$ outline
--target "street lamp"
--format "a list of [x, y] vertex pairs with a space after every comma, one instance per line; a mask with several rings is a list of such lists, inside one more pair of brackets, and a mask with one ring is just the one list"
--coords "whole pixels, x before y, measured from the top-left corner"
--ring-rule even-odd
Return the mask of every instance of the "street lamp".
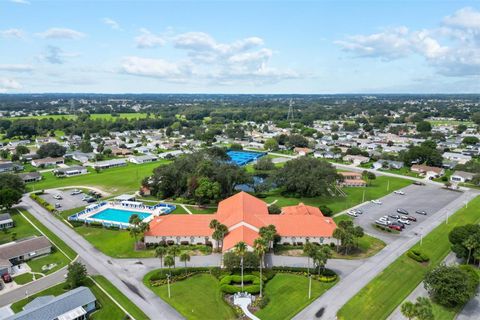
[[170, 284], [170, 274], [167, 274], [167, 281], [168, 295], [169, 299], [171, 297]]
[[309, 278], [309, 284], [308, 297], [309, 301], [311, 298], [311, 286], [312, 282], [311, 279], [312, 277], [310, 273]]

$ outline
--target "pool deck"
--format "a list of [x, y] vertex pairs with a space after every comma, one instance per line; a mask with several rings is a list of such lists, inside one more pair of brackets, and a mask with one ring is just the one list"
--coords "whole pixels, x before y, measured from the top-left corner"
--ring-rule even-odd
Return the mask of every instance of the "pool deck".
[[118, 227], [123, 229], [131, 226], [132, 224], [114, 220], [99, 219], [92, 217], [95, 215], [109, 209], [121, 210], [131, 212], [135, 214], [134, 212], [150, 214], [141, 221], [147, 223], [157, 216], [168, 214], [177, 208], [175, 205], [160, 203], [154, 206], [149, 206], [139, 203], [136, 205], [130, 203], [114, 202], [103, 202], [97, 205], [75, 214], [68, 217], [68, 220], [73, 221], [82, 221], [86, 223], [101, 223], [105, 226], [109, 226]]

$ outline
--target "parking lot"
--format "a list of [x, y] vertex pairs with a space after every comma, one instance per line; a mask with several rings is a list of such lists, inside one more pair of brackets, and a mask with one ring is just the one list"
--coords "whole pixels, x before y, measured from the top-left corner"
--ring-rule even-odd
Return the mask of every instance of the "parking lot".
[[[401, 195], [392, 193], [380, 199], [381, 205], [370, 202], [358, 208], [364, 212], [354, 219], [355, 223], [363, 227], [366, 232], [389, 243], [401, 237], [410, 237], [421, 232], [421, 226], [423, 223], [448, 204], [462, 195], [460, 192], [446, 190], [434, 185], [416, 186], [418, 185], [411, 185], [401, 190], [405, 192], [405, 195]], [[415, 217], [417, 221], [407, 225], [403, 231], [399, 234], [386, 232], [379, 230], [373, 226], [376, 220], [385, 215], [397, 214], [403, 216], [396, 211], [399, 207], [408, 211], [410, 215]], [[426, 210], [427, 216], [415, 213], [416, 210]], [[397, 221], [391, 217], [390, 220]], [[415, 228], [416, 232], [411, 231]]]
[[[45, 190], [44, 194], [39, 197], [41, 197], [55, 207], [55, 203], [58, 203], [62, 206], [56, 209], [60, 211], [68, 210], [88, 205], [87, 203], [81, 199], [86, 195], [83, 192], [79, 194], [75, 195], [71, 195], [71, 193], [74, 189], [63, 190], [55, 189], [51, 189], [49, 190]], [[62, 199], [57, 199], [53, 198], [57, 195], [61, 195]]]

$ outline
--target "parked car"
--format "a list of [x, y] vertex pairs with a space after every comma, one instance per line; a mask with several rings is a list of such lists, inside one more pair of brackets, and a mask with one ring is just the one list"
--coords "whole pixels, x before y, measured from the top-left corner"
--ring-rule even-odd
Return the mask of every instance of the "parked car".
[[420, 186], [424, 186], [425, 184], [424, 183], [419, 181], [416, 181], [412, 184]]
[[348, 210], [350, 211], [347, 211], [347, 215], [354, 216], [352, 217], [357, 217], [358, 216], [357, 213], [352, 210]]
[[402, 231], [402, 227], [399, 226], [395, 224], [392, 224], [388, 225], [388, 228], [399, 231]]
[[410, 221], [406, 219], [400, 218], [402, 219], [398, 219], [397, 221], [406, 225], [410, 225]]
[[56, 207], [54, 208], [60, 208], [61, 206], [61, 204], [57, 202], [57, 204], [56, 202], [54, 206]]
[[417, 214], [426, 215], [427, 215], [426, 211], [422, 210], [417, 210], [415, 211]]
[[407, 215], [410, 213], [406, 210], [401, 208], [397, 208], [397, 212], [401, 214]]
[[401, 195], [405, 195], [405, 192], [404, 192], [400, 190], [397, 190], [393, 192], [396, 194]]
[[363, 214], [363, 211], [360, 209], [353, 209], [353, 211], [357, 214]]
[[82, 191], [77, 189], [73, 190], [70, 194], [71, 195], [77, 195], [82, 193]]
[[396, 225], [403, 229], [404, 227], [405, 229], [405, 224], [404, 224], [400, 222], [396, 221], [397, 222], [393, 222], [390, 224]]
[[387, 218], [383, 217], [382, 217], [377, 220], [382, 221], [389, 223], [390, 222], [390, 218], [389, 220], [387, 216]]
[[6, 273], [1, 276], [3, 281], [5, 282], [3, 283], [8, 283], [12, 282], [12, 276], [11, 278], [10, 274]]
[[388, 222], [379, 220], [376, 220], [375, 223], [379, 225], [386, 226], [390, 225], [389, 224]]
[[378, 200], [371, 200], [371, 202], [375, 204], [380, 205], [382, 204], [382, 202]]
[[57, 194], [53, 196], [53, 198], [59, 200], [63, 199], [61, 195], [59, 194]]
[[404, 218], [405, 219], [412, 221], [416, 221], [415, 222], [417, 221], [416, 217], [408, 215], [405, 215]]
[[86, 200], [87, 203], [91, 203], [96, 202], [96, 199], [94, 198], [90, 198]]
[[401, 217], [397, 214], [392, 214], [388, 216], [391, 218], [396, 219], [400, 219]]

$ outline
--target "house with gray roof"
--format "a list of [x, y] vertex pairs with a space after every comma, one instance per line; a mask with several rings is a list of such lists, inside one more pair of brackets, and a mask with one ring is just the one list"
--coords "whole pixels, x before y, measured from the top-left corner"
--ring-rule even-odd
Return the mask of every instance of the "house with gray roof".
[[467, 172], [463, 171], [459, 171], [457, 170], [452, 174], [450, 178], [451, 182], [456, 183], [464, 183], [473, 179], [475, 175], [474, 173]]
[[26, 183], [40, 181], [42, 178], [41, 174], [38, 172], [29, 172], [27, 173], [22, 173], [18, 174], [21, 179]]
[[45, 296], [39, 297], [24, 306], [22, 311], [6, 318], [6, 320], [28, 320], [32, 319], [39, 320], [81, 320], [88, 319], [88, 315], [96, 309], [96, 298], [89, 288], [81, 286], [58, 296]]
[[14, 227], [14, 223], [12, 218], [9, 213], [1, 213], [0, 216], [0, 230], [8, 229]]
[[48, 239], [44, 236], [40, 236], [38, 237], [34, 237], [26, 238], [0, 245], [0, 275], [7, 273], [11, 273], [11, 267], [40, 256], [51, 253], [52, 245]]

